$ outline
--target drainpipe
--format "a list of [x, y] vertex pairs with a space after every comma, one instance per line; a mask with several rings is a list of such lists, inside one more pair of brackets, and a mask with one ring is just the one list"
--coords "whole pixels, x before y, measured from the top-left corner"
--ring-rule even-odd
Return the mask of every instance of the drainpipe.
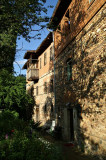
[[55, 71], [55, 53], [54, 40], [54, 33], [52, 31], [53, 43], [53, 58], [54, 72], [54, 101], [55, 115], [55, 124], [57, 124], [57, 120], [56, 111], [56, 89], [55, 82], [56, 84]]
[[48, 28], [47, 29], [48, 31], [52, 33], [53, 43], [53, 59], [54, 73], [54, 103], [55, 117], [55, 126], [57, 124], [57, 120], [56, 111], [56, 90], [55, 81], [56, 83], [55, 78], [55, 53], [54, 40], [54, 35], [53, 31]]

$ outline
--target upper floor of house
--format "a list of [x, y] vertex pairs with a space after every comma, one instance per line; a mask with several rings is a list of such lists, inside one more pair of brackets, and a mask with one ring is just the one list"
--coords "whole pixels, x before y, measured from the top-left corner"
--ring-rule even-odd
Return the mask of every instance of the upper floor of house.
[[55, 31], [54, 32], [54, 42], [55, 50], [55, 54], [57, 57], [59, 53], [74, 39], [87, 24], [91, 20], [104, 4], [105, 2], [105, 0], [68, 0], [62, 1], [64, 0], [59, 0], [52, 16], [50, 23], [51, 27], [53, 27]]
[[53, 70], [53, 60], [54, 50], [52, 37], [52, 33], [49, 33], [47, 37], [45, 38], [41, 44], [37, 49], [38, 50], [30, 50], [25, 53], [24, 58], [25, 59], [27, 59], [27, 62], [24, 64], [23, 69], [27, 69], [26, 78], [27, 81], [33, 81], [37, 82], [39, 79], [40, 78], [44, 75]]

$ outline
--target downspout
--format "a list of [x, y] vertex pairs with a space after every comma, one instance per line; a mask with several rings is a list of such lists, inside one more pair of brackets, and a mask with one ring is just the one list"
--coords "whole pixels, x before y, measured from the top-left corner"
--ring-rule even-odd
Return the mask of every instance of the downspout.
[[54, 39], [54, 32], [52, 32], [53, 42], [53, 59], [54, 73], [54, 102], [55, 116], [55, 126], [57, 124], [57, 120], [56, 111], [56, 89], [55, 82], [56, 84], [55, 71], [55, 52]]

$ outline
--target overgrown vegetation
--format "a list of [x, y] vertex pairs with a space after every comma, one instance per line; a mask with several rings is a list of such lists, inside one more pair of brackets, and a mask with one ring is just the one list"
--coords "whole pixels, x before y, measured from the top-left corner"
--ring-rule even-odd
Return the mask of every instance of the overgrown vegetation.
[[[46, 14], [47, 14], [47, 8], [43, 7], [46, 2], [46, 0], [24, 0], [26, 1], [20, 0], [1, 0], [0, 3], [0, 25], [1, 23], [0, 30], [0, 55], [1, 53], [0, 60], [0, 69], [3, 68], [5, 68], [11, 71], [11, 70], [13, 67], [13, 62], [15, 57], [16, 47], [16, 40], [18, 36], [18, 39], [21, 35], [23, 37], [28, 41], [30, 41], [30, 38], [39, 38], [40, 35], [38, 31], [39, 31], [45, 27], [46, 25], [45, 21], [46, 22], [48, 22], [49, 18]], [[35, 34], [31, 37], [31, 34], [28, 34], [35, 30]]]
[[[47, 10], [44, 6], [47, 0], [24, 0], [26, 1], [20, 0], [1, 0], [0, 5], [0, 13], [1, 11], [0, 20], [1, 24], [0, 31], [0, 160], [62, 160], [61, 155], [60, 157], [60, 152], [57, 147], [41, 138], [39, 134], [38, 135], [38, 130], [40, 130], [39, 124], [35, 124], [31, 121], [33, 112], [34, 102], [33, 98], [28, 94], [26, 94], [26, 80], [24, 76], [20, 75], [15, 77], [13, 73], [13, 63], [15, 58], [16, 46], [16, 39], [20, 37], [20, 36], [24, 37], [28, 42], [32, 38], [39, 38], [40, 34], [38, 32], [46, 26], [44, 22], [48, 22], [49, 18], [46, 16]], [[28, 34], [33, 31], [37, 31], [32, 37]], [[43, 14], [44, 16], [42, 16], [42, 12]]]
[[12, 73], [10, 73], [6, 70], [5, 69], [0, 71], [0, 109], [8, 109], [12, 111], [16, 111], [19, 115], [20, 118], [26, 120], [30, 120], [32, 116], [33, 112], [34, 101], [32, 97], [30, 95], [26, 94], [26, 80], [24, 76], [19, 76], [15, 77]]
[[59, 148], [58, 148], [52, 144], [46, 141], [42, 138], [39, 135], [36, 130], [38, 126], [35, 125], [34, 128], [33, 132], [31, 132], [31, 125], [28, 125], [33, 123], [27, 123], [23, 120], [20, 120], [18, 114], [15, 112], [7, 110], [5, 112], [5, 110], [1, 112], [0, 113], [0, 154], [0, 159], [3, 160], [44, 160], [62, 160], [62, 158], [60, 154]]
[[8, 71], [4, 69], [0, 71], [0, 160], [46, 160], [61, 160], [61, 157], [60, 152], [57, 147], [43, 139], [38, 132], [41, 131], [40, 122], [35, 124], [32, 120], [34, 101], [32, 97], [30, 95], [26, 94], [26, 81], [24, 76], [19, 76], [15, 77], [13, 74]]

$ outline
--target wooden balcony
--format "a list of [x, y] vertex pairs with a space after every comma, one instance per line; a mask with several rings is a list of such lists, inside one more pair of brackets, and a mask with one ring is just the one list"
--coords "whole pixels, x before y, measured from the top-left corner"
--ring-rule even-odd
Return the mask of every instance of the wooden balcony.
[[39, 79], [39, 69], [32, 68], [34, 69], [30, 68], [27, 70], [27, 80], [30, 81], [34, 81]]

